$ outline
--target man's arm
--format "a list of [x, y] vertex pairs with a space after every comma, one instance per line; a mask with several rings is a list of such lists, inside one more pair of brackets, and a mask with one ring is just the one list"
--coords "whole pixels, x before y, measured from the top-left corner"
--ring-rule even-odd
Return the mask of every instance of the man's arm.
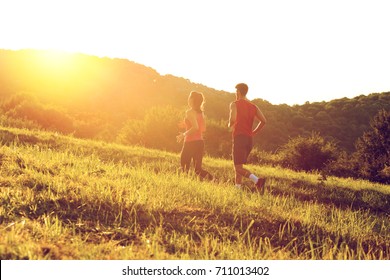
[[256, 115], [257, 116], [255, 116], [259, 122], [255, 129], [254, 129], [252, 133], [255, 134], [259, 132], [265, 125], [266, 123], [266, 119], [265, 117], [259, 108], [257, 106]]
[[234, 126], [236, 121], [237, 115], [237, 110], [236, 105], [233, 101], [230, 105], [230, 111], [228, 127], [230, 128]]

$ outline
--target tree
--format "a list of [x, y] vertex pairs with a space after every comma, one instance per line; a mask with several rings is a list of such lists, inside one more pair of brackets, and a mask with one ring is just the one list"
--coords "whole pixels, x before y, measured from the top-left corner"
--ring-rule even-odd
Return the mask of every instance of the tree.
[[370, 124], [371, 130], [365, 132], [361, 138], [359, 138], [356, 144], [356, 154], [360, 168], [360, 173], [362, 177], [373, 181], [385, 183], [390, 183], [389, 169], [390, 165], [390, 112], [383, 109], [378, 112], [378, 113], [373, 119]]

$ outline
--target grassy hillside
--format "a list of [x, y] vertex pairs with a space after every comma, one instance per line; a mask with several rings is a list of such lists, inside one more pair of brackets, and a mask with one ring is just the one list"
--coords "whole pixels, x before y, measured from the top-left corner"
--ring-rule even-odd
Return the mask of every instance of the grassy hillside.
[[212, 158], [205, 158], [205, 167], [214, 174], [217, 180], [213, 182], [199, 180], [191, 175], [181, 174], [178, 170], [178, 154], [136, 147], [129, 147], [88, 140], [82, 140], [51, 133], [0, 127], [0, 259], [390, 259], [390, 186], [346, 179], [330, 178], [321, 181], [317, 174], [298, 173], [283, 169], [264, 166], [250, 166], [256, 173], [269, 178], [268, 183], [270, 188], [263, 196], [251, 190], [249, 182], [246, 190], [236, 190], [232, 183], [233, 175], [231, 162]]

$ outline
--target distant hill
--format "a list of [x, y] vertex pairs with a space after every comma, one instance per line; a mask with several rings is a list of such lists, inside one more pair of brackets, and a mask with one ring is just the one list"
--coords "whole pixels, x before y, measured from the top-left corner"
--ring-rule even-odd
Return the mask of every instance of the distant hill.
[[[0, 50], [0, 90], [2, 94], [26, 91], [31, 93], [43, 100], [58, 104], [72, 110], [77, 109], [92, 111], [123, 112], [132, 116], [138, 116], [143, 113], [145, 109], [155, 106], [171, 105], [181, 107], [186, 105], [187, 96], [190, 91], [196, 89], [202, 91], [209, 97], [208, 102], [213, 109], [223, 95], [224, 99], [233, 98], [230, 94], [212, 89], [200, 84], [195, 84], [186, 79], [168, 75], [161, 76], [154, 69], [123, 59], [102, 58], [80, 54], [72, 54], [62, 53], [66, 62], [57, 60], [49, 55], [44, 51], [28, 50], [14, 51]], [[218, 116], [210, 110], [212, 117]]]
[[[201, 84], [194, 83], [187, 79], [170, 75], [161, 75], [152, 68], [123, 59], [102, 58], [81, 54], [54, 54], [46, 51], [26, 50], [16, 51], [0, 50], [0, 109], [4, 118], [28, 121], [44, 128], [69, 133], [82, 137], [115, 141], [127, 123], [134, 121], [145, 121], [145, 117], [152, 108], [175, 108], [170, 111], [174, 117], [170, 122], [183, 117], [189, 91], [196, 90], [203, 92], [206, 98], [206, 114], [210, 123], [208, 142], [210, 148], [209, 153], [219, 156], [229, 154], [230, 136], [226, 128], [229, 104], [234, 98], [233, 94], [211, 88]], [[255, 138], [258, 150], [275, 151], [291, 138], [301, 135], [308, 135], [317, 130], [324, 137], [334, 140], [345, 150], [352, 151], [356, 140], [369, 126], [370, 119], [382, 108], [390, 110], [390, 92], [358, 96], [351, 99], [345, 98], [324, 102], [307, 103], [293, 106], [284, 105], [273, 105], [265, 100], [257, 99], [253, 101], [263, 110], [268, 122], [262, 134]], [[166, 139], [173, 139], [178, 130], [172, 126], [171, 130], [163, 132], [173, 134]], [[165, 143], [159, 143], [169, 151], [176, 149]], [[19, 95], [19, 102], [10, 100], [15, 95]], [[156, 125], [163, 126], [167, 123], [156, 121]], [[26, 96], [34, 96], [27, 103]], [[219, 149], [218, 153], [213, 150]]]

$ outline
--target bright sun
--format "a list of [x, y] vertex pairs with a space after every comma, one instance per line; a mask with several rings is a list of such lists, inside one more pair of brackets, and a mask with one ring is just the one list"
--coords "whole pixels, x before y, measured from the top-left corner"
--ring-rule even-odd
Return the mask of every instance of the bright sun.
[[[49, 95], [53, 97], [55, 96], [60, 97], [63, 95], [68, 95], [72, 93], [68, 91], [72, 84], [79, 84], [85, 77], [85, 73], [90, 70], [90, 66], [83, 64], [81, 59], [77, 54], [56, 50], [47, 50], [43, 51], [30, 52], [30, 58], [31, 64], [29, 70], [33, 69], [33, 74], [30, 75], [30, 78], [40, 93]], [[63, 85], [63, 87], [59, 87], [59, 85]]]
[[37, 56], [37, 60], [39, 64], [43, 67], [48, 69], [46, 70], [58, 71], [62, 72], [68, 70], [72, 65], [74, 61], [73, 60], [73, 56], [72, 54], [61, 51], [55, 50], [46, 50], [48, 51], [40, 52]]

